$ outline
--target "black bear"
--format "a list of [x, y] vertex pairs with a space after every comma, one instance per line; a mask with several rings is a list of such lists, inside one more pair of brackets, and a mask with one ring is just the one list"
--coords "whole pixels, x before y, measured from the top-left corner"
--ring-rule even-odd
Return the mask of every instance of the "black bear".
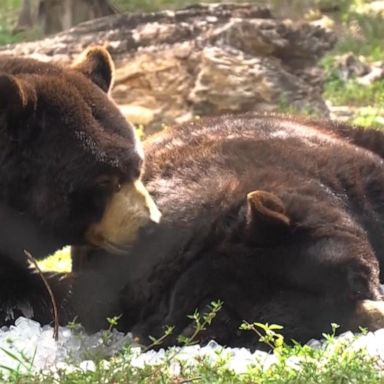
[[[198, 121], [151, 137], [144, 143], [146, 161], [143, 181], [163, 214], [162, 223], [151, 233], [146, 233], [123, 257], [113, 259], [103, 250], [77, 250], [83, 263], [74, 286], [73, 302], [82, 322], [90, 331], [104, 326], [107, 315], [123, 313], [119, 326], [125, 330], [131, 330], [145, 342], [148, 335], [161, 336], [166, 325], [175, 325], [174, 334], [190, 334], [193, 325], [188, 316], [196, 310], [205, 311], [209, 303], [220, 299], [225, 303], [210, 327], [199, 336], [201, 342], [213, 338], [226, 345], [256, 346], [258, 336], [238, 330], [242, 321], [281, 324], [287, 340], [306, 341], [330, 330], [331, 321], [340, 324], [342, 329], [358, 329], [359, 325], [374, 329], [384, 326], [384, 305], [380, 282], [380, 269], [384, 275], [384, 133], [377, 131], [365, 130], [331, 122], [319, 122], [277, 115], [250, 115], [228, 116]], [[109, 313], [102, 312], [109, 300]], [[94, 297], [83, 306], [84, 297]], [[171, 336], [168, 343], [177, 342]]]
[[[159, 219], [159, 212], [140, 180], [143, 159], [142, 150], [132, 127], [125, 120], [108, 94], [112, 83], [114, 67], [110, 55], [104, 48], [96, 47], [87, 50], [70, 68], [25, 58], [6, 56], [0, 57], [0, 217], [1, 221], [0, 238], [0, 325], [4, 324], [26, 311], [41, 321], [51, 320], [49, 299], [40, 277], [29, 270], [24, 249], [38, 259], [65, 245], [93, 244], [118, 253], [136, 238], [140, 228]], [[52, 276], [51, 285], [58, 285], [58, 279]]]

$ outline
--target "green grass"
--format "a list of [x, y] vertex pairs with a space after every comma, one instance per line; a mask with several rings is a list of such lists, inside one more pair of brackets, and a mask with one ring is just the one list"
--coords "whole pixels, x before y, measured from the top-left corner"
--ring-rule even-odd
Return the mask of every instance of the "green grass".
[[384, 79], [378, 80], [369, 85], [362, 85], [358, 83], [353, 79], [344, 80], [335, 72], [330, 72], [326, 82], [324, 97], [335, 105], [362, 106], [382, 106], [384, 101]]
[[350, 51], [357, 55], [362, 55], [371, 60], [378, 60], [383, 59], [384, 53], [384, 48], [382, 38], [384, 35], [384, 20], [382, 15], [368, 14], [361, 14], [355, 11], [356, 7], [355, 7], [341, 15], [342, 23], [346, 29], [346, 33], [342, 37], [337, 44], [336, 51], [340, 53], [345, 53]]
[[383, 120], [384, 111], [382, 107], [378, 108], [370, 107], [363, 107], [360, 111], [356, 113], [352, 121], [354, 124], [365, 127], [372, 128], [378, 128], [382, 129], [384, 126], [384, 118]]
[[23, 40], [24, 36], [19, 35], [19, 36], [12, 33], [12, 29], [15, 23], [17, 16], [17, 11], [20, 6], [20, 0], [2, 0], [0, 7], [0, 45], [11, 43], [15, 43]]
[[129, 347], [108, 361], [103, 360], [96, 362], [92, 369], [88, 371], [73, 367], [67, 370], [63, 369], [58, 371], [54, 374], [50, 373], [41, 374], [23, 373], [18, 369], [11, 371], [10, 376], [1, 378], [0, 383], [35, 384], [70, 384], [97, 383], [124, 384], [128, 383], [155, 384], [175, 383], [180, 384], [195, 383], [272, 384], [380, 384], [384, 383], [384, 375], [376, 359], [371, 357], [362, 349], [351, 348], [352, 342], [344, 339], [335, 340], [332, 336], [328, 336], [328, 340], [322, 349], [314, 349], [308, 346], [296, 345], [292, 347], [284, 346], [275, 352], [275, 358], [264, 366], [262, 361], [255, 362], [247, 366], [241, 359], [235, 364], [229, 365], [229, 354], [224, 350], [217, 350], [214, 355], [214, 359], [204, 358], [193, 358], [185, 359], [175, 349], [171, 348], [166, 351], [163, 358], [155, 366], [132, 364], [139, 351]]
[[68, 272], [70, 272], [72, 267], [70, 253], [70, 247], [66, 247], [62, 249], [57, 251], [54, 255], [50, 256], [45, 259], [38, 262], [40, 268], [44, 271]]
[[325, 75], [324, 94], [324, 98], [329, 101], [334, 105], [343, 105], [351, 107], [361, 107], [350, 122], [364, 126], [383, 127], [382, 119], [378, 120], [378, 117], [384, 115], [383, 105], [384, 99], [384, 79], [378, 80], [369, 85], [361, 85], [354, 79], [344, 79], [337, 68], [337, 61], [340, 56], [350, 52], [358, 56], [362, 56], [368, 63], [384, 59], [384, 46], [382, 37], [384, 36], [384, 20], [383, 15], [365, 14], [359, 12], [361, 5], [367, 2], [360, 0], [351, 0], [347, 5], [345, 4], [339, 16], [339, 21], [342, 26], [342, 31], [338, 42], [334, 50], [326, 55], [322, 62]]
[[[383, 42], [384, 30], [384, 20], [383, 15], [371, 14], [362, 14], [358, 12], [360, 5], [367, 1], [355, 0], [350, 0], [349, 6], [345, 6], [342, 11], [338, 16], [339, 22], [342, 26], [342, 30], [339, 33], [339, 39], [334, 50], [327, 55], [322, 62], [327, 75], [327, 83], [331, 85], [329, 91], [335, 88], [335, 84], [334, 61], [335, 57], [351, 52], [358, 56], [364, 56], [368, 62], [384, 59], [384, 46]], [[365, 99], [362, 95], [358, 95], [358, 101], [360, 102]], [[350, 85], [347, 92], [356, 90]], [[382, 90], [383, 83], [377, 87]], [[375, 93], [377, 89], [371, 90]], [[371, 91], [368, 89], [366, 95]]]
[[4, 29], [0, 29], [0, 45], [3, 45], [17, 43], [23, 40], [20, 36], [14, 35], [10, 30]]
[[16, 33], [13, 31], [16, 24], [21, 4], [21, 0], [1, 0], [0, 5], [0, 45], [12, 44], [21, 42], [26, 41], [35, 40], [42, 37], [42, 34], [38, 27], [28, 30], [21, 32]]

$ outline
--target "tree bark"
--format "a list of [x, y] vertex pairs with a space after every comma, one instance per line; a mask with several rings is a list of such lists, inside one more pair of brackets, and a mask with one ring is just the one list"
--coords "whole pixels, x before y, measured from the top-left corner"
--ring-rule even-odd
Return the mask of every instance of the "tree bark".
[[96, 18], [113, 14], [117, 12], [116, 8], [112, 6], [108, 0], [23, 0], [17, 23], [15, 27], [15, 32], [17, 32], [32, 28], [38, 22], [42, 27], [45, 34], [53, 34], [70, 28], [82, 22]]
[[14, 32], [19, 32], [32, 28], [34, 24], [33, 16], [32, 11], [32, 7], [31, 0], [23, 0], [16, 25], [14, 29]]
[[43, 25], [44, 33], [49, 34], [56, 33], [70, 28], [84, 21], [109, 15], [115, 13], [115, 9], [110, 4], [108, 0], [39, 0], [39, 19]]

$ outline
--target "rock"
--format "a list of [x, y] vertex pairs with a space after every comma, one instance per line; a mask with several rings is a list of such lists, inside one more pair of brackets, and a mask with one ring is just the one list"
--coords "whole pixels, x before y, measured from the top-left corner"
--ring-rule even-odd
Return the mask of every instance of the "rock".
[[384, 61], [379, 61], [371, 63], [367, 63], [363, 56], [358, 57], [350, 52], [337, 58], [335, 62], [335, 67], [339, 74], [342, 79], [346, 80], [351, 79], [355, 79], [357, 83], [365, 86], [370, 85], [374, 82], [383, 78], [384, 76]]
[[177, 11], [115, 15], [93, 20], [41, 41], [20, 44], [2, 48], [4, 53], [31, 55], [45, 60], [68, 61], [87, 46], [98, 43], [106, 45], [115, 59], [117, 71], [113, 96], [119, 104], [124, 105], [123, 110], [127, 116], [139, 116], [139, 123], [146, 124], [146, 132], [160, 129], [163, 123], [169, 125], [190, 119], [197, 115], [211, 115], [225, 112], [264, 111], [273, 111], [285, 106], [303, 111], [310, 110], [322, 116], [328, 116], [328, 109], [322, 98], [322, 72], [317, 65], [319, 59], [334, 45], [336, 38], [331, 31], [307, 23], [275, 19], [266, 7], [248, 4], [212, 4], [193, 6]]
[[134, 105], [119, 105], [120, 110], [127, 120], [128, 120], [134, 124], [139, 125], [147, 125], [151, 123], [154, 119], [154, 113], [151, 109], [140, 106]]
[[356, 108], [347, 106], [334, 106], [329, 103], [328, 102], [328, 106], [330, 110], [330, 115], [331, 119], [342, 121], [350, 121], [355, 116], [356, 112]]
[[364, 76], [357, 79], [357, 82], [362, 85], [370, 85], [376, 81], [380, 80], [384, 78], [384, 66], [382, 62], [381, 62], [376, 64], [373, 64], [370, 68], [370, 72], [365, 75]]
[[355, 77], [361, 77], [367, 75], [370, 71], [370, 66], [365, 61], [363, 57], [358, 57], [352, 53], [348, 53], [337, 58], [336, 63], [336, 67], [340, 74], [343, 79], [349, 79]]

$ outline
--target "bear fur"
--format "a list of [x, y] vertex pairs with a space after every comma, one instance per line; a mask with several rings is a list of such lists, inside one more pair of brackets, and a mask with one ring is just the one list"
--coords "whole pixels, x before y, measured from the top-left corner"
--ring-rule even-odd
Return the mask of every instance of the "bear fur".
[[[33, 314], [34, 318], [45, 322], [52, 320], [48, 295], [40, 278], [29, 269], [24, 249], [29, 251], [37, 260], [66, 245], [80, 245], [91, 244], [118, 251], [134, 240], [140, 227], [158, 218], [158, 211], [140, 181], [143, 160], [141, 147], [135, 136], [134, 129], [125, 120], [108, 94], [113, 78], [114, 66], [109, 54], [104, 48], [96, 47], [86, 51], [72, 67], [64, 67], [25, 58], [0, 56], [0, 272], [1, 276], [0, 293], [0, 325], [4, 325], [20, 314]], [[60, 286], [58, 277], [50, 276], [52, 286], [58, 289], [58, 302], [66, 288]]]
[[[199, 335], [199, 341], [204, 342], [212, 338], [225, 345], [255, 347], [258, 343], [258, 335], [238, 330], [242, 321], [281, 324], [287, 341], [292, 339], [303, 342], [330, 330], [332, 322], [340, 324], [340, 330], [353, 329], [363, 326], [373, 329], [384, 327], [384, 305], [380, 282], [384, 275], [384, 136], [382, 132], [351, 127], [327, 121], [320, 122], [277, 115], [227, 116], [197, 121], [150, 137], [144, 144], [146, 159], [143, 181], [163, 214], [161, 224], [134, 244], [133, 248], [122, 257], [112, 259], [105, 251], [94, 249], [76, 249], [74, 253], [83, 260], [74, 287], [75, 311], [79, 314], [81, 322], [90, 330], [106, 327], [106, 316], [123, 314], [118, 326], [124, 331], [130, 330], [144, 343], [149, 342], [148, 335], [161, 336], [166, 325], [175, 325], [174, 335], [192, 335], [193, 323], [189, 317], [196, 310], [204, 312], [212, 301], [223, 300], [223, 306], [207, 330]], [[177, 343], [176, 337], [170, 336], [164, 343]]]

